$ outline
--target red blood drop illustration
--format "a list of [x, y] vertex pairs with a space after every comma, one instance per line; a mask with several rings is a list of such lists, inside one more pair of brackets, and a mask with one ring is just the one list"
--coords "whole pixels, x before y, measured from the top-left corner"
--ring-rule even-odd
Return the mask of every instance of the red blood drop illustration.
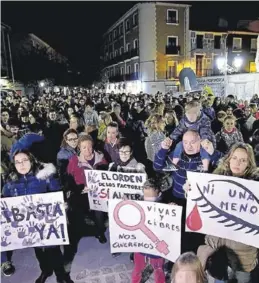
[[189, 215], [186, 220], [186, 224], [189, 229], [193, 231], [197, 231], [201, 229], [202, 227], [202, 221], [199, 213], [197, 204], [196, 204], [193, 209]]

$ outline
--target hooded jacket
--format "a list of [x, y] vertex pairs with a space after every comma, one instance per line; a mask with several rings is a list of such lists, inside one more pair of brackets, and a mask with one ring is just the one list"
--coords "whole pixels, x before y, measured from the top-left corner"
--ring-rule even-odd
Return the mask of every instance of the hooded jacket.
[[25, 175], [19, 175], [19, 178], [17, 179], [11, 176], [3, 188], [3, 197], [13, 197], [27, 195], [44, 193], [58, 191], [60, 190], [60, 185], [58, 181], [54, 176], [56, 169], [54, 165], [50, 163], [46, 164], [42, 164], [44, 168], [40, 169], [35, 175], [31, 172]]

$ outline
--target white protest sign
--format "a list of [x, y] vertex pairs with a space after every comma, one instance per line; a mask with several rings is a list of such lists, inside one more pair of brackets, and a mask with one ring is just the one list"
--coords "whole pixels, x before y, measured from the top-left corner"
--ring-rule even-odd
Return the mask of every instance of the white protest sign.
[[[99, 211], [108, 212], [108, 200], [110, 195], [113, 199], [114, 193], [116, 194], [115, 198], [123, 198], [124, 195], [127, 194], [129, 198], [138, 199], [143, 195], [142, 191], [143, 185], [146, 180], [146, 174], [136, 173], [126, 173], [106, 171], [92, 170], [85, 170], [86, 181], [88, 189], [90, 190], [88, 194], [90, 209]], [[117, 191], [111, 194], [108, 192], [113, 189]]]
[[63, 193], [61, 192], [55, 192], [51, 193], [38, 194], [6, 198], [2, 198], [0, 202], [1, 202], [1, 251], [15, 250], [30, 247], [60, 245], [65, 245], [69, 244], [66, 216], [64, 204]]
[[196, 232], [208, 235], [216, 236], [239, 242], [259, 248], [259, 183], [255, 181], [247, 180], [240, 178], [231, 177], [211, 174], [187, 172], [187, 178], [191, 185], [191, 190], [188, 194], [186, 213], [186, 231]]
[[109, 201], [109, 223], [110, 237], [111, 253], [128, 252], [139, 252], [159, 256], [167, 259], [173, 262], [179, 257], [181, 246], [181, 225], [182, 207], [173, 205], [162, 204], [154, 202], [138, 201], [126, 200], [126, 201], [111, 199]]

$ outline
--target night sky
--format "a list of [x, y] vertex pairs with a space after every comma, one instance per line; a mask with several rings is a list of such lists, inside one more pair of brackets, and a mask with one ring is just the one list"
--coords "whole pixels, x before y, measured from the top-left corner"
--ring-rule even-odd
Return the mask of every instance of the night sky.
[[[2, 22], [11, 26], [14, 32], [20, 32], [33, 33], [45, 41], [63, 55], [67, 57], [74, 67], [86, 74], [90, 83], [98, 73], [100, 52], [100, 47], [102, 40], [102, 34], [121, 16], [137, 2], [128, 1], [108, 2], [95, 1], [91, 2], [72, 2], [60, 1], [32, 2], [12, 1], [8, 2], [2, 1]], [[219, 16], [227, 18], [230, 24], [234, 26], [238, 19], [255, 19], [259, 18], [259, 6], [258, 2], [202, 2], [184, 1], [183, 3], [192, 4], [190, 28], [212, 28], [216, 27]]]

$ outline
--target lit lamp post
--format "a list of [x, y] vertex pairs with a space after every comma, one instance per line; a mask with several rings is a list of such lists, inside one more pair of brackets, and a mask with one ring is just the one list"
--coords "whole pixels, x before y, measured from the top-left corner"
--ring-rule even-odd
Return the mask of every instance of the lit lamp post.
[[239, 55], [235, 57], [233, 61], [233, 65], [235, 68], [237, 72], [241, 67], [243, 63], [243, 60]]

